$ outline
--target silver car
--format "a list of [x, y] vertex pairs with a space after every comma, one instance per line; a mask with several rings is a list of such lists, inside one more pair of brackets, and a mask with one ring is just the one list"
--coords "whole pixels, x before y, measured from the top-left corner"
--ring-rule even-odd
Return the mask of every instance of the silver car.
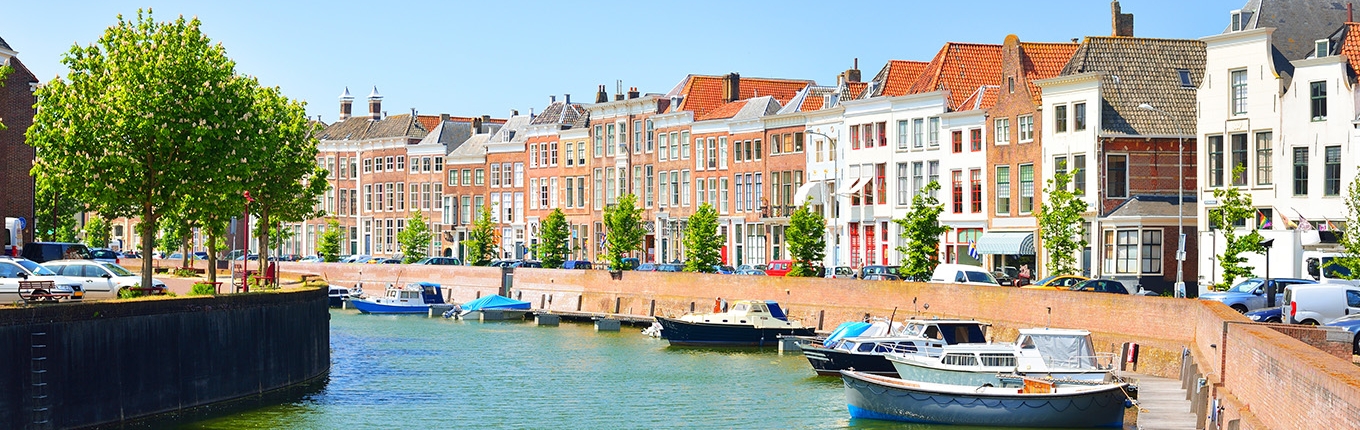
[[20, 290], [20, 281], [52, 281], [52, 289], [48, 291], [32, 291], [24, 294], [39, 294], [48, 293], [56, 297], [67, 298], [66, 300], [81, 300], [84, 294], [81, 286], [77, 281], [60, 276], [43, 266], [30, 260], [22, 258], [0, 257], [0, 301], [8, 303], [24, 300]]
[[[89, 299], [118, 299], [120, 290], [138, 287], [141, 283], [141, 276], [128, 270], [117, 264], [87, 260], [59, 260], [47, 262], [44, 266], [57, 274], [80, 283]], [[164, 294], [166, 286], [162, 281], [154, 279], [151, 288], [143, 291], [149, 294]]]

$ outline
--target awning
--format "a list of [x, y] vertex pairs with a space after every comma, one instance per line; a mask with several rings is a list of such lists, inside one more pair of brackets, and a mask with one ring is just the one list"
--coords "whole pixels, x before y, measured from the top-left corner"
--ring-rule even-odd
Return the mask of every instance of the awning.
[[1035, 255], [1034, 233], [1012, 232], [986, 232], [981, 235], [977, 241], [976, 246], [979, 254], [1017, 255]]
[[812, 204], [823, 204], [824, 199], [825, 187], [824, 182], [818, 181], [812, 181], [801, 185], [797, 190], [795, 194], [793, 203], [798, 206], [810, 200]]
[[846, 182], [837, 191], [837, 195], [849, 195], [857, 192], [868, 182], [867, 178], [860, 177], [858, 178], [846, 179]]

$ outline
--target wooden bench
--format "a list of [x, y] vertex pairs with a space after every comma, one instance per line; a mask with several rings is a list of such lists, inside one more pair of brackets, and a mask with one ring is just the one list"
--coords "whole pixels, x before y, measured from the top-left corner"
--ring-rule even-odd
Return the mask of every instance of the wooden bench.
[[38, 302], [54, 302], [59, 301], [64, 298], [69, 299], [73, 295], [70, 293], [54, 293], [55, 285], [53, 281], [19, 281], [19, 295], [22, 300], [27, 303]]

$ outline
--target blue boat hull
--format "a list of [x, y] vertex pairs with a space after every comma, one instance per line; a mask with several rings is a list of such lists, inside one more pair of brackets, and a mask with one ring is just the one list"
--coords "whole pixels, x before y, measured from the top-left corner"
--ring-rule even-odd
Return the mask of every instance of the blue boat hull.
[[363, 299], [351, 299], [349, 304], [362, 313], [377, 314], [427, 314], [429, 310], [429, 305], [403, 306], [386, 305], [376, 303]]
[[671, 345], [680, 346], [776, 346], [780, 336], [810, 336], [815, 334], [813, 328], [758, 328], [748, 325], [697, 323], [662, 317], [657, 317], [663, 328], [661, 334]]
[[1122, 428], [1126, 396], [1117, 384], [1107, 389], [1071, 394], [1041, 394], [1009, 395], [944, 393], [898, 385], [885, 384], [852, 372], [842, 372], [850, 418], [887, 420], [938, 425], [964, 425], [990, 427], [1091, 428]]

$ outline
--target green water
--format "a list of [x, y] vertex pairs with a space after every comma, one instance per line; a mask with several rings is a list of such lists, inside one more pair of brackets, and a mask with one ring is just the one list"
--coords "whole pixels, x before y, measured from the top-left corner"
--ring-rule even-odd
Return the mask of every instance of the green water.
[[817, 377], [801, 354], [780, 355], [772, 349], [758, 350], [672, 348], [662, 339], [648, 338], [627, 325], [619, 332], [595, 332], [590, 324], [564, 323], [557, 327], [538, 327], [530, 323], [481, 323], [412, 316], [363, 316], [352, 310], [331, 311], [332, 368], [325, 386], [286, 404], [255, 409], [179, 426], [188, 429], [548, 428], [799, 428], [898, 427], [896, 423], [849, 419], [840, 379]]

